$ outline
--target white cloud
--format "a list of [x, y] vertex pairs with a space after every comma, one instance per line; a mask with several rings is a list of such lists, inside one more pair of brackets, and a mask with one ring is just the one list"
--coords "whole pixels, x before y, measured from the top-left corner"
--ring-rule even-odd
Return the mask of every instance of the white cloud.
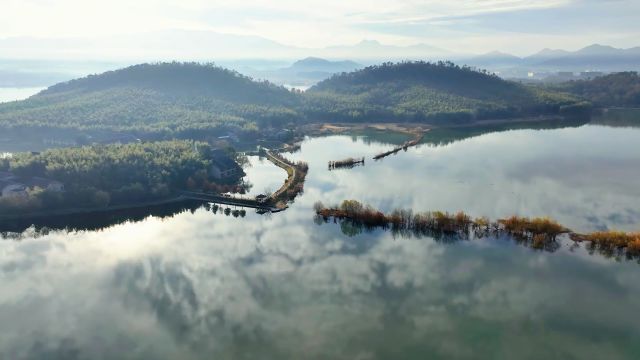
[[[257, 35], [288, 45], [303, 47], [318, 47], [354, 43], [363, 39], [375, 39], [388, 44], [406, 45], [424, 42], [459, 51], [482, 52], [499, 48], [515, 47], [517, 52], [531, 52], [547, 46], [566, 47], [607, 41], [616, 46], [632, 46], [639, 30], [630, 25], [626, 31], [614, 30], [607, 26], [591, 26], [597, 17], [612, 19], [627, 6], [629, 15], [637, 6], [630, 0], [621, 0], [624, 6], [605, 6], [601, 2], [581, 0], [459, 0], [455, 1], [417, 0], [296, 0], [252, 0], [240, 1], [218, 0], [110, 0], [3, 0], [3, 10], [0, 14], [0, 38], [20, 36], [47, 37], [94, 37], [108, 35], [137, 33], [168, 29], [207, 30], [246, 35]], [[538, 35], [534, 33], [524, 35], [513, 29], [492, 29], [484, 24], [478, 25], [473, 18], [491, 15], [499, 16], [499, 20], [510, 19], [518, 12], [568, 9], [587, 9], [574, 21], [582, 24], [579, 30], [564, 28], [559, 22], [557, 33]], [[539, 28], [541, 33], [548, 18], [543, 16], [529, 18], [520, 15], [530, 28]], [[632, 24], [639, 16], [628, 15], [622, 24]], [[598, 29], [598, 33], [589, 32], [589, 26]], [[588, 19], [579, 20], [588, 13]]]
[[[364, 0], [347, 1], [331, 0], [311, 0], [303, 1], [283, 0], [273, 1], [259, 0], [237, 1], [215, 0], [211, 1], [197, 0], [163, 0], [159, 1], [145, 0], [130, 1], [124, 0], [101, 1], [91, 0], [7, 0], [0, 15], [0, 37], [21, 36], [53, 37], [70, 36], [93, 36], [178, 28], [185, 29], [226, 29], [241, 33], [267, 36], [286, 43], [293, 43], [299, 45], [336, 43], [336, 35], [346, 36], [346, 40], [366, 36], [366, 32], [352, 29], [353, 25], [364, 23], [395, 23], [508, 10], [547, 7], [563, 4], [568, 0], [548, 0], [532, 2], [519, 0], [458, 1], [454, 2], [404, 0], [400, 1]], [[218, 17], [225, 18], [225, 25], [220, 26]], [[212, 22], [203, 13], [212, 15]]]

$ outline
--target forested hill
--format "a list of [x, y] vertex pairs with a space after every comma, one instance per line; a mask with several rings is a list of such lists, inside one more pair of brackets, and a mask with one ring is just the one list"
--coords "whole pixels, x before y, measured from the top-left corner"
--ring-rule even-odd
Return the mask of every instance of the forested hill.
[[573, 93], [592, 102], [597, 106], [640, 107], [640, 75], [636, 72], [621, 72], [615, 73], [589, 80], [573, 81], [559, 85], [559, 89]]
[[299, 118], [294, 110], [300, 97], [284, 88], [267, 82], [258, 82], [232, 71], [207, 64], [167, 63], [137, 65], [55, 85], [35, 96], [24, 101], [0, 104], [0, 127], [46, 128], [63, 129], [102, 130], [132, 133], [141, 136], [171, 137], [178, 136], [194, 137], [210, 133], [220, 133], [230, 129], [247, 133], [257, 133], [260, 125], [280, 126]]
[[264, 128], [280, 128], [304, 121], [415, 121], [439, 124], [467, 122], [479, 119], [510, 118], [533, 115], [567, 113], [581, 108], [577, 99], [570, 95], [502, 80], [497, 76], [448, 63], [430, 63], [420, 62], [388, 63], [334, 76], [318, 84], [302, 95], [267, 82], [255, 81], [238, 73], [208, 64], [174, 62], [137, 65], [56, 85], [26, 100], [0, 105], [0, 130], [7, 129], [30, 135], [79, 132], [95, 134], [116, 133], [147, 139], [191, 138], [199, 139], [226, 134], [230, 130], [245, 138], [258, 137]]
[[426, 62], [405, 62], [401, 63], [386, 63], [376, 66], [371, 66], [355, 72], [335, 75], [311, 88], [306, 95], [307, 112], [321, 116], [328, 111], [335, 117], [345, 120], [359, 120], [377, 118], [381, 121], [385, 119], [442, 122], [455, 121], [462, 122], [476, 119], [499, 118], [546, 114], [556, 114], [570, 105], [577, 104], [578, 100], [569, 95], [540, 89], [501, 79], [495, 75], [465, 67], [461, 67], [449, 62], [430, 63]]
[[528, 94], [523, 93], [523, 87], [516, 83], [503, 80], [496, 75], [471, 69], [467, 67], [462, 67], [446, 62], [437, 63], [419, 62], [406, 62], [402, 63], [385, 63], [349, 73], [338, 74], [319, 83], [310, 90], [315, 91], [331, 91], [341, 93], [358, 93], [369, 88], [389, 84], [395, 84], [402, 87], [421, 86], [458, 95], [486, 99], [499, 99], [503, 100], [526, 97]]
[[286, 88], [267, 82], [259, 82], [233, 71], [210, 64], [185, 63], [171, 62], [173, 63], [142, 64], [66, 82], [55, 85], [43, 91], [40, 95], [48, 95], [72, 92], [79, 92], [84, 93], [125, 87], [152, 90], [175, 96], [204, 96], [237, 103], [243, 103], [290, 105], [296, 98]]

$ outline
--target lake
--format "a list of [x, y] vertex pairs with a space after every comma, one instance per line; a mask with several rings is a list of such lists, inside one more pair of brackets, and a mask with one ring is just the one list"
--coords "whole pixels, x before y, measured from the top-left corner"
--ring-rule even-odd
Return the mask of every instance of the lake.
[[[640, 359], [640, 266], [636, 260], [608, 258], [562, 238], [554, 251], [534, 250], [505, 237], [472, 240], [406, 236], [383, 230], [362, 230], [345, 223], [322, 222], [314, 217], [312, 206], [317, 200], [329, 205], [353, 198], [385, 211], [395, 209], [463, 211], [494, 219], [510, 215], [549, 216], [578, 232], [603, 229], [640, 230], [640, 127], [640, 114], [618, 126], [613, 113], [590, 123], [517, 124], [508, 129], [503, 126], [432, 130], [420, 145], [376, 162], [371, 157], [405, 140], [405, 135], [374, 132], [308, 138], [290, 159], [307, 161], [310, 166], [304, 194], [285, 212], [261, 216], [249, 210], [246, 217], [228, 216], [196, 204], [109, 216], [77, 217], [67, 223], [56, 221], [8, 235], [0, 243], [0, 273], [3, 289], [0, 293], [0, 359], [108, 359], [112, 358], [195, 359], [587, 359]], [[253, 156], [246, 171], [254, 193], [272, 190], [284, 181], [285, 172]], [[365, 166], [329, 171], [327, 161], [366, 156]]]

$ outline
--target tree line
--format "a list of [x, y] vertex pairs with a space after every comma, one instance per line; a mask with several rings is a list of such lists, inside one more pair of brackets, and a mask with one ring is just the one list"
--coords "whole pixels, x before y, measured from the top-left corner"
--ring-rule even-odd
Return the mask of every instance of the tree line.
[[573, 81], [559, 85], [556, 89], [567, 91], [591, 102], [597, 106], [606, 107], [610, 106], [625, 107], [640, 107], [640, 75], [636, 72], [621, 72], [603, 76], [590, 80], [585, 80]]
[[255, 81], [236, 72], [208, 64], [174, 63], [137, 65], [56, 85], [27, 100], [0, 105], [0, 128], [19, 130], [24, 129], [44, 133], [51, 130], [124, 132], [145, 139], [202, 138], [209, 135], [219, 135], [231, 131], [249, 139], [258, 137], [263, 129], [288, 127], [303, 122], [326, 121], [409, 121], [443, 124], [467, 122], [477, 119], [502, 118], [576, 111], [575, 106], [580, 106], [580, 99], [565, 92], [523, 85], [502, 79], [490, 73], [456, 65], [450, 62], [416, 62], [386, 63], [350, 73], [337, 74], [304, 92], [292, 91], [265, 81]]
[[43, 210], [64, 207], [102, 207], [161, 199], [169, 197], [177, 190], [187, 188], [194, 180], [210, 187], [215, 181], [209, 178], [208, 171], [212, 164], [209, 145], [200, 142], [175, 140], [160, 142], [148, 142], [54, 149], [39, 153], [19, 153], [7, 158], [0, 160], [0, 170], [11, 172], [20, 178], [43, 177], [63, 182], [65, 188], [64, 192], [47, 191], [42, 189], [31, 190], [27, 197], [0, 198], [0, 212]]

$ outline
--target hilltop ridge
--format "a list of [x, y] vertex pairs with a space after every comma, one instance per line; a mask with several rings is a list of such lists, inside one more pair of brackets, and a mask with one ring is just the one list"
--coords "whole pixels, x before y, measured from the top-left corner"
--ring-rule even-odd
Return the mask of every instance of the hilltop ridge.
[[484, 71], [477, 71], [469, 67], [456, 65], [450, 62], [420, 62], [386, 63], [345, 74], [339, 74], [319, 83], [307, 91], [308, 106], [319, 115], [321, 108], [329, 109], [330, 115], [341, 119], [363, 121], [368, 118], [392, 119], [405, 121], [448, 122], [467, 122], [475, 119], [502, 118], [548, 114], [558, 114], [563, 106], [576, 103], [577, 99], [569, 95], [544, 90], [505, 80], [491, 73]]

